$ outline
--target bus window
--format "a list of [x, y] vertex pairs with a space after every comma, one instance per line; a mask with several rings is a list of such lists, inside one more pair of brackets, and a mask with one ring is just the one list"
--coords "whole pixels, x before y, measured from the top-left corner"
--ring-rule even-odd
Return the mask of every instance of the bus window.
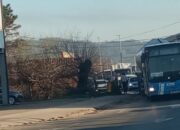
[[165, 55], [174, 54], [178, 54], [179, 52], [179, 48], [177, 47], [168, 47], [164, 48], [161, 48], [160, 51], [160, 55]]

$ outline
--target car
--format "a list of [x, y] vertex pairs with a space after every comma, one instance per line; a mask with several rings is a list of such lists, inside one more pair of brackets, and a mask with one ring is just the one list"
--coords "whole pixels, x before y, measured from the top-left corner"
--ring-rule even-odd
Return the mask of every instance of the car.
[[107, 93], [108, 91], [108, 81], [104, 79], [99, 79], [95, 80], [94, 78], [90, 77], [88, 78], [87, 91], [90, 95], [96, 96], [103, 93]]
[[108, 81], [104, 79], [99, 79], [95, 81], [96, 87], [96, 91], [100, 93], [104, 93], [108, 92]]
[[139, 81], [137, 76], [135, 75], [128, 75], [126, 76], [128, 80], [128, 88], [129, 92], [131, 90], [138, 90], [139, 86]]
[[[10, 105], [13, 105], [19, 102], [22, 102], [24, 98], [22, 94], [16, 91], [9, 91], [8, 96], [8, 100]], [[2, 90], [0, 90], [0, 95], [2, 95]]]
[[22, 102], [24, 97], [23, 96], [22, 94], [16, 91], [9, 91], [9, 104], [12, 105], [13, 105], [19, 102]]

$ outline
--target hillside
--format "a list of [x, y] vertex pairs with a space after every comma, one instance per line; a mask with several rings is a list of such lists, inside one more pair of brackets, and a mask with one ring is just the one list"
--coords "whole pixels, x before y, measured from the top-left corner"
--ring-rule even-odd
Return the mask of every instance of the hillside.
[[[100, 43], [102, 44], [97, 43], [97, 47], [100, 47], [100, 50], [102, 54], [102, 58], [106, 59], [110, 59], [114, 65], [114, 63], [118, 63], [120, 60], [120, 49], [119, 45], [120, 45], [119, 41], [108, 41], [110, 42], [106, 42]], [[143, 46], [144, 43], [137, 40], [130, 40], [128, 41], [123, 41], [121, 42], [122, 46], [122, 57], [124, 63], [130, 63], [134, 64], [134, 57], [139, 49]], [[26, 49], [26, 53], [31, 55], [32, 54], [37, 54], [42, 53], [42, 51], [41, 47], [38, 47], [38, 45], [42, 45], [49, 46], [49, 47], [57, 44], [60, 44], [63, 39], [53, 38], [49, 38], [47, 39], [33, 40], [29, 40], [28, 43], [30, 46], [28, 50], [28, 52]]]
[[[136, 40], [128, 40], [130, 41], [125, 41], [121, 42], [122, 46], [122, 59], [124, 63], [130, 63], [134, 64], [134, 57], [139, 49], [144, 45], [144, 43]], [[109, 41], [111, 42], [107, 42], [101, 43], [101, 46], [100, 46], [102, 53], [102, 57], [105, 58], [111, 58], [113, 64], [114, 63], [118, 63], [120, 60], [120, 46], [119, 48], [120, 44], [119, 41]]]

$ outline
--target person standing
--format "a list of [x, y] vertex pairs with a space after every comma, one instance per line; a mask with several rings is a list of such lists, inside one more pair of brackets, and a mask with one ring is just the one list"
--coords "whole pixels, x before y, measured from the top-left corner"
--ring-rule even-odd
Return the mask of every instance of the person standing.
[[122, 73], [121, 79], [123, 87], [124, 93], [125, 94], [127, 94], [128, 89], [127, 84], [128, 81], [125, 75], [125, 73]]

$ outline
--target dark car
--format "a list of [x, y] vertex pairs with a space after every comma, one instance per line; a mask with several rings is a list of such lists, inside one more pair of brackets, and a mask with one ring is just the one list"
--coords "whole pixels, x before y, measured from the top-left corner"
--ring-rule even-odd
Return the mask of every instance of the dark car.
[[14, 91], [10, 91], [9, 94], [9, 104], [12, 105], [17, 103], [18, 102], [22, 102], [23, 100], [23, 95], [21, 93]]

